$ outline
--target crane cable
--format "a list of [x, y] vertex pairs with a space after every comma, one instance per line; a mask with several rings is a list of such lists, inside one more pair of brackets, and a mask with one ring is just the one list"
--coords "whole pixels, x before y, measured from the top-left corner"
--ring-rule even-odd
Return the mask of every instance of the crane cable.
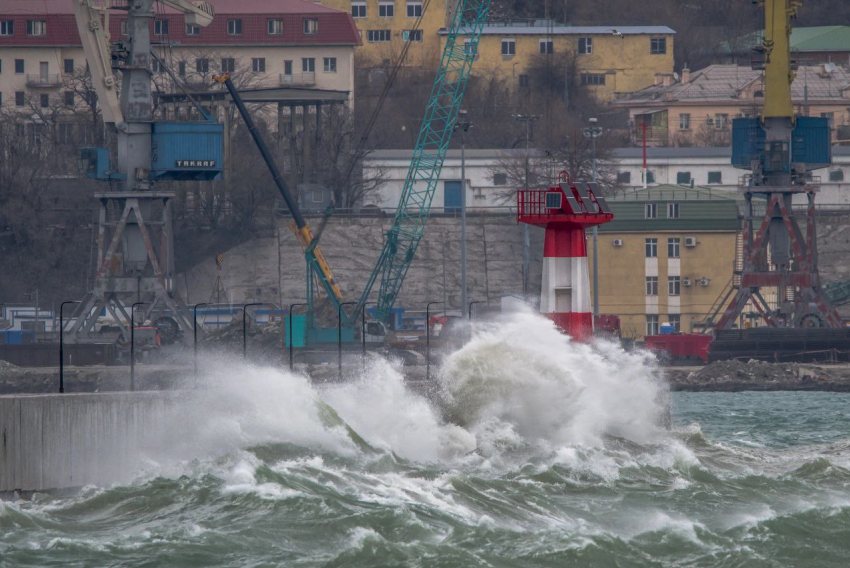
[[[389, 77], [379, 97], [378, 102], [370, 117], [354, 151], [351, 155], [356, 156], [362, 151], [376, 123], [385, 102], [413, 42], [408, 35], [408, 40], [405, 44], [398, 60], [392, 69]], [[314, 241], [318, 242], [333, 213], [333, 205], [326, 210], [314, 236]], [[432, 0], [425, 0], [421, 14], [416, 20], [411, 31], [415, 32], [419, 30], [423, 18]], [[355, 160], [351, 159], [348, 164], [345, 175], [342, 180], [341, 187], [347, 186], [352, 175], [355, 165]]]

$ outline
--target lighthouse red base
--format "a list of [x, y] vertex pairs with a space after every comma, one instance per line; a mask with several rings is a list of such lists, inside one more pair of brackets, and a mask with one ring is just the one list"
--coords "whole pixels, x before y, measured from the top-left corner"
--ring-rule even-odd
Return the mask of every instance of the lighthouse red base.
[[593, 336], [593, 321], [587, 258], [586, 228], [607, 222], [613, 218], [603, 197], [597, 194], [595, 184], [575, 184], [570, 186], [569, 182], [551, 188], [547, 191], [518, 191], [518, 221], [545, 227], [545, 235], [540, 306], [540, 312], [553, 320], [562, 331], [577, 341], [590, 341]]

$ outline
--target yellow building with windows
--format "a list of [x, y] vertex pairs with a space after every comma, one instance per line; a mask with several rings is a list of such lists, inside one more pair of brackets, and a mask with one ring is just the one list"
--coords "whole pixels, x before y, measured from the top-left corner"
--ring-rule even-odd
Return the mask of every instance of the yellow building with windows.
[[[620, 315], [622, 336], [639, 340], [650, 334], [658, 334], [661, 324], [670, 323], [683, 332], [701, 331], [699, 325], [731, 283], [735, 264], [740, 223], [737, 202], [730, 194], [700, 187], [662, 185], [646, 189], [639, 189], [608, 200], [614, 215], [613, 222], [600, 226], [598, 236], [600, 313]], [[589, 265], [593, 266], [592, 247], [589, 242]]]
[[[591, 88], [601, 100], [612, 100], [616, 94], [636, 91], [654, 84], [656, 74], [673, 72], [675, 31], [665, 26], [625, 26], [621, 27], [542, 25], [538, 21], [524, 25], [513, 23], [505, 25], [490, 24], [484, 27], [477, 49], [478, 58], [473, 68], [473, 74], [481, 77], [497, 75], [507, 79], [513, 86], [534, 88], [529, 70], [547, 65], [547, 57], [550, 63], [565, 68], [551, 71], [563, 75], [573, 69], [576, 81]], [[440, 30], [441, 46], [445, 43], [446, 31]]]
[[[357, 54], [365, 65], [386, 65], [395, 63], [400, 56], [406, 42], [410, 41], [411, 45], [405, 60], [407, 65], [437, 65], [441, 51], [441, 44], [438, 32], [447, 26], [447, 0], [431, 0], [426, 7], [424, 0], [321, 0], [322, 5], [332, 8], [350, 12], [364, 44], [358, 49]], [[418, 30], [414, 30], [416, 21], [421, 15], [422, 19]]]

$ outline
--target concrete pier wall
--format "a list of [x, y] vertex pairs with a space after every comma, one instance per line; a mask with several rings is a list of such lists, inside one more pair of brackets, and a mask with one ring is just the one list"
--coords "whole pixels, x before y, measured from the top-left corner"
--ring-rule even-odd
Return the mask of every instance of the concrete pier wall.
[[184, 395], [179, 392], [119, 392], [83, 394], [18, 395], [0, 396], [0, 492], [50, 490], [121, 481], [137, 469], [147, 443], [154, 443], [163, 439], [163, 417]]

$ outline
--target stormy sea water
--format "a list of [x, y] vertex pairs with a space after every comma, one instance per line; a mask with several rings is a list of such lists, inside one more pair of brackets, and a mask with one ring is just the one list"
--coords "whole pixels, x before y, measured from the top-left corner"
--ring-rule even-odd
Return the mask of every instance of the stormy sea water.
[[[0, 566], [84, 565], [88, 566], [847, 566], [850, 549], [850, 398], [844, 393], [675, 393], [671, 396], [672, 428], [663, 428], [667, 396], [651, 358], [604, 343], [591, 346], [572, 344], [543, 319], [525, 313], [474, 331], [472, 341], [446, 359], [440, 370], [437, 395], [431, 401], [407, 389], [397, 366], [375, 358], [361, 375], [345, 385], [316, 389], [303, 377], [276, 369], [220, 363], [203, 381], [203, 396], [188, 401], [159, 449], [147, 451], [139, 468], [113, 486], [89, 486], [67, 494], [37, 494], [30, 500], [0, 501]], [[191, 436], [181, 431], [180, 420], [200, 425]]]

